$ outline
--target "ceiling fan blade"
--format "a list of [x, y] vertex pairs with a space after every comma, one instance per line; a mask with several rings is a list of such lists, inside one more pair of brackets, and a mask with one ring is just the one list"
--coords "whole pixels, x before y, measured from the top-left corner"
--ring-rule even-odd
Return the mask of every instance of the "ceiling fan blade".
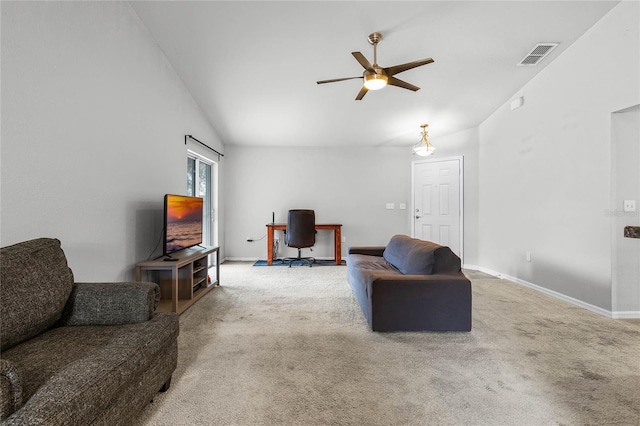
[[317, 81], [317, 84], [320, 84], [329, 83], [342, 81], [354, 79], [363, 78], [363, 76], [356, 76], [358, 77], [353, 77], [343, 78], [333, 79], [327, 80]]
[[432, 58], [425, 58], [427, 59], [419, 60], [407, 63], [386, 68], [384, 68], [385, 72], [390, 76], [400, 73], [407, 70], [428, 64], [435, 62]]
[[366, 70], [373, 71], [373, 67], [371, 64], [364, 56], [361, 52], [352, 52], [352, 54], [355, 58]]
[[355, 99], [356, 100], [362, 100], [362, 99], [368, 91], [368, 89], [364, 86], [363, 86]]
[[420, 88], [416, 86], [399, 79], [396, 78], [392, 76], [391, 75], [388, 79], [388, 84], [394, 86], [414, 91], [420, 90]]

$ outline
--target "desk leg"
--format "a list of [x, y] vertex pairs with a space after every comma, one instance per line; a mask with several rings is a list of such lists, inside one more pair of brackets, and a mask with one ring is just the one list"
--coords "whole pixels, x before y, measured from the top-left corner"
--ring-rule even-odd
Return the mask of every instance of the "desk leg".
[[341, 228], [337, 226], [334, 232], [334, 255], [336, 264], [339, 265], [341, 264]]
[[272, 265], [273, 261], [273, 248], [274, 232], [274, 228], [271, 226], [267, 226], [267, 265]]

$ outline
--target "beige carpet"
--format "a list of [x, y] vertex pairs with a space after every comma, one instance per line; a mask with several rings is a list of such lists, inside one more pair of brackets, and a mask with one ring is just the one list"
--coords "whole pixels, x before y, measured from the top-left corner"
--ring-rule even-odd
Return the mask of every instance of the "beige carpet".
[[250, 263], [229, 263], [221, 265], [221, 285], [180, 316], [179, 360], [169, 392], [160, 395], [141, 415], [140, 425], [634, 425], [640, 425], [640, 324], [605, 318], [521, 286], [474, 271], [467, 273], [473, 283], [473, 330], [469, 333], [374, 333], [369, 330], [347, 282], [345, 266], [301, 267], [252, 267]]

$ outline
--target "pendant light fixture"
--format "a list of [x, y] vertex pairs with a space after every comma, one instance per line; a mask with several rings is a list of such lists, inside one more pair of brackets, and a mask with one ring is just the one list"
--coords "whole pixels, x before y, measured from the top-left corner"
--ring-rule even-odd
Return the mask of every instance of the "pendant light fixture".
[[427, 140], [428, 133], [426, 129], [428, 126], [428, 124], [424, 124], [420, 126], [422, 129], [421, 135], [422, 137], [421, 141], [414, 145], [412, 149], [413, 150], [413, 154], [421, 156], [427, 156], [432, 155], [435, 151], [435, 147]]

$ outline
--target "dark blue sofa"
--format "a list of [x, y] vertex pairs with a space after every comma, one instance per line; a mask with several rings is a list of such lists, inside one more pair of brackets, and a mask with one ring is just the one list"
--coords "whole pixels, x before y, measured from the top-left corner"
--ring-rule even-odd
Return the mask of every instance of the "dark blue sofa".
[[347, 261], [348, 281], [369, 325], [373, 331], [471, 331], [471, 310], [472, 302], [471, 283], [462, 272], [460, 258], [452, 252], [450, 248], [426, 241], [411, 238], [404, 235], [394, 235], [387, 246], [363, 247], [349, 247]]

